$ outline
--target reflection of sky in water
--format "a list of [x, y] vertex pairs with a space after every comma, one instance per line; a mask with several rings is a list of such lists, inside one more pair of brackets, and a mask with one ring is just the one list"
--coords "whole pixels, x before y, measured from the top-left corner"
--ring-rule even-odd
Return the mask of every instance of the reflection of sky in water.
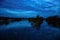
[[[2, 5], [0, 6], [1, 8], [0, 8], [0, 16], [10, 16], [10, 17], [33, 17], [34, 16], [35, 17], [37, 14], [43, 17], [53, 16], [53, 15], [60, 15], [59, 13], [59, 1], [56, 0], [30, 0], [28, 1], [28, 0], [6, 0], [6, 1], [4, 1], [4, 2], [2, 1], [0, 4]], [[3, 25], [4, 26], [4, 29], [10, 29], [10, 28], [19, 28], [19, 29], [16, 29], [22, 31], [22, 33], [25, 33], [26, 35], [24, 35], [24, 38], [25, 36], [28, 36], [28, 35], [31, 36], [29, 39], [31, 39], [33, 36], [35, 40], [37, 40], [38, 39], [39, 40], [39, 35], [43, 39], [44, 37], [47, 37], [45, 39], [50, 40], [50, 39], [53, 39], [52, 37], [56, 37], [59, 33], [60, 32], [59, 30], [60, 30], [60, 29], [57, 28], [54, 28], [50, 26], [46, 22], [43, 22], [43, 24], [41, 25], [41, 28], [40, 31], [38, 32], [34, 29], [32, 29], [30, 23], [27, 22], [26, 21], [23, 21], [23, 22], [15, 22], [15, 23], [11, 23], [9, 25], [6, 26]], [[26, 29], [24, 29], [25, 27], [24, 26], [26, 26]], [[16, 32], [16, 30], [14, 32]], [[3, 13], [1, 14], [1, 13]], [[22, 26], [22, 25], [24, 25]], [[21, 30], [20, 29], [21, 28]], [[32, 31], [32, 30], [34, 30]], [[24, 32], [24, 31], [26, 31]], [[17, 34], [18, 35], [18, 33]], [[34, 35], [32, 36], [32, 35]], [[48, 38], [48, 37], [50, 37]], [[29, 27], [28, 26], [29, 26]], [[0, 29], [1, 30], [1, 29]], [[13, 29], [12, 29], [13, 30]], [[20, 33], [20, 32], [19, 33]], [[34, 36], [35, 36], [35, 37]], [[50, 38], [50, 39], [49, 39]]]
[[[58, 35], [60, 37], [59, 33], [60, 35], [60, 29], [58, 28], [54, 28], [50, 26], [45, 22], [42, 24], [40, 30], [38, 31], [34, 28], [31, 27], [30, 23], [29, 23], [26, 21], [22, 21], [20, 22], [16, 22], [8, 24], [10, 25], [4, 26], [3, 24], [3, 29], [1, 25], [0, 30], [1, 34], [0, 32], [1, 36], [2, 34], [1, 33], [5, 34], [4, 36], [7, 40], [7, 36], [10, 37], [8, 36], [15, 35], [12, 37], [17, 37], [14, 39], [18, 38], [17, 39], [19, 38], [20, 40], [22, 38], [23, 40], [27, 39], [26, 40], [30, 39], [37, 40], [37, 39], [40, 40], [40, 39], [43, 40], [51, 40], [49, 39], [54, 40], [56, 39], [54, 38], [58, 38]], [[25, 39], [23, 39], [24, 37]], [[22, 27], [22, 25], [23, 25], [23, 26]], [[5, 31], [4, 32], [4, 30], [5, 30]], [[2, 31], [3, 32], [1, 32], [1, 31]], [[21, 38], [20, 37], [21, 35]], [[43, 39], [43, 38], [44, 38], [45, 39]]]

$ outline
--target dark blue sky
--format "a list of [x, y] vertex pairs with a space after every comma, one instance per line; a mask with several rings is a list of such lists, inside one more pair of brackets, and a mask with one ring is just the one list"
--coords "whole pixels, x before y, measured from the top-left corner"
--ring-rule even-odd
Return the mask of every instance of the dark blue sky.
[[[2, 11], [4, 10], [10, 14], [11, 13], [11, 14], [17, 14], [18, 16], [20, 15], [23, 14], [27, 16], [28, 13], [30, 15], [30, 13], [33, 15], [33, 14], [36, 15], [36, 14], [40, 15], [40, 16], [47, 17], [52, 15], [59, 15], [59, 1], [56, 0], [29, 0], [29, 1], [28, 0], [2, 0], [0, 4], [2, 5], [0, 6], [2, 9], [0, 9], [0, 10], [2, 10]], [[30, 11], [32, 11], [31, 13]], [[29, 12], [27, 13], [27, 12]], [[7, 11], [6, 10], [7, 10]], [[9, 12], [10, 12], [10, 13]], [[24, 13], [23, 13], [24, 12]], [[25, 14], [24, 13], [25, 13]], [[34, 13], [35, 13], [35, 14]]]

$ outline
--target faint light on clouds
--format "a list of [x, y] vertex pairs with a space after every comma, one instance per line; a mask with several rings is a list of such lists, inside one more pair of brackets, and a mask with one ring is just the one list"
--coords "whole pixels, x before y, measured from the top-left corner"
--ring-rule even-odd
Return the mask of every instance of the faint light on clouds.
[[48, 2], [52, 0], [43, 0]]

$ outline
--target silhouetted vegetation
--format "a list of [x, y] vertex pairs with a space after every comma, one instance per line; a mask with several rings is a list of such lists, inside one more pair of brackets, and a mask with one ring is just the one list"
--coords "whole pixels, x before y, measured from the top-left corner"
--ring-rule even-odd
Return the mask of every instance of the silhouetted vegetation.
[[60, 29], [60, 18], [57, 16], [52, 16], [47, 18], [46, 17], [46, 22], [51, 26], [55, 27], [59, 27]]
[[53, 27], [54, 27], [58, 28], [56, 27], [60, 28], [60, 18], [57, 16], [52, 16], [45, 18], [41, 17], [37, 15], [36, 18], [12, 18], [4, 17], [0, 17], [0, 25], [6, 24], [4, 25], [6, 25], [12, 22], [18, 22], [24, 20], [28, 20], [31, 24], [34, 29], [35, 26], [37, 30], [39, 30], [41, 25], [45, 19], [48, 24], [49, 25]]

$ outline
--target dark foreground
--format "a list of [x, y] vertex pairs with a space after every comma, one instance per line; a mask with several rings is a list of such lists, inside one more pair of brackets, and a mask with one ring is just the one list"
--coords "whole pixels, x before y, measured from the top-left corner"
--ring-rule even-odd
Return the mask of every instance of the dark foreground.
[[[31, 26], [29, 27], [30, 26], [26, 26], [29, 24], [25, 22], [23, 25], [23, 26], [21, 26], [23, 24], [21, 22], [21, 25], [20, 24], [20, 23], [13, 23], [6, 26], [2, 28], [2, 26], [0, 26], [0, 40], [60, 40], [60, 29], [58, 28], [49, 27], [46, 23], [43, 23], [40, 28], [40, 30], [36, 30], [36, 28], [32, 28]], [[24, 25], [27, 27], [23, 27]], [[14, 27], [13, 28], [13, 26], [14, 26]], [[27, 24], [27, 25], [26, 25], [26, 24]]]
[[40, 29], [39, 31], [31, 28], [11, 28], [13, 29], [1, 30], [0, 31], [0, 40], [60, 40], [60, 35], [59, 31], [47, 29]]

